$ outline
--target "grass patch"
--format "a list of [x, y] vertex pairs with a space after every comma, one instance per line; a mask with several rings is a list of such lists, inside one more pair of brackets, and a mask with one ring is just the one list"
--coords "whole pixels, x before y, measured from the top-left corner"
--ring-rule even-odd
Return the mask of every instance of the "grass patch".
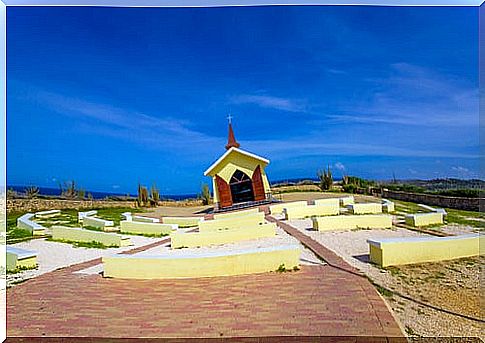
[[374, 285], [379, 293], [384, 296], [387, 297], [393, 297], [394, 293], [392, 291], [385, 288], [379, 285], [375, 284]]
[[410, 327], [406, 325], [405, 327], [405, 331], [408, 336], [417, 336], [417, 333]]
[[387, 268], [383, 268], [388, 271], [389, 271], [392, 276], [397, 276], [401, 275], [401, 273], [400, 269], [399, 269], [395, 267], [385, 267]]
[[7, 228], [6, 226], [7, 232], [7, 243], [11, 243], [9, 242], [13, 240], [18, 240], [22, 239], [27, 240], [33, 238], [33, 234], [29, 231], [24, 229], [17, 228], [17, 219], [25, 213], [21, 212], [8, 212], [7, 215]]
[[98, 212], [96, 216], [103, 219], [113, 221], [115, 226], [119, 226], [122, 219], [121, 214], [125, 212], [138, 213], [146, 212], [146, 210], [145, 209], [137, 208], [125, 207], [122, 207], [118, 208], [106, 208], [96, 209]]
[[73, 246], [77, 248], [80, 247], [89, 248], [102, 249], [113, 248], [117, 248], [120, 246], [114, 245], [110, 245], [108, 246], [102, 243], [94, 241], [88, 242], [79, 242], [67, 240], [61, 240], [57, 239], [47, 238], [46, 241], [51, 241], [55, 242], [71, 244]]
[[21, 267], [23, 266], [18, 267], [14, 270], [8, 270], [7, 269], [6, 274], [16, 274], [25, 271], [30, 270], [34, 270], [38, 268], [38, 265], [37, 265], [33, 267]]
[[415, 213], [420, 212], [424, 212], [424, 210], [415, 203], [402, 201], [395, 200], [391, 200], [395, 203], [395, 212]]
[[469, 211], [450, 209], [446, 209], [447, 213], [446, 220], [448, 223], [452, 223], [456, 224], [465, 225], [482, 229], [485, 228], [485, 214], [479, 212]]
[[[78, 209], [61, 209], [61, 214], [48, 218], [36, 219], [34, 221], [47, 228], [49, 228], [54, 225], [60, 225], [68, 227], [79, 227], [78, 218]], [[33, 238], [33, 236], [28, 230], [18, 229], [17, 226], [17, 219], [28, 212], [7, 212], [7, 243], [13, 240], [17, 241], [17, 240], [22, 239], [27, 240]], [[125, 212], [139, 213], [147, 211], [145, 209], [126, 207], [117, 208], [106, 208], [96, 209], [98, 212], [97, 216], [104, 219], [113, 221], [116, 227], [118, 226], [121, 220], [121, 214]], [[87, 209], [83, 209], [82, 211], [87, 211]]]
[[292, 267], [294, 268], [287, 269], [284, 264], [280, 264], [282, 265], [279, 265], [278, 269], [274, 270], [278, 273], [282, 273], [296, 271], [300, 270], [301, 269], [297, 266]]

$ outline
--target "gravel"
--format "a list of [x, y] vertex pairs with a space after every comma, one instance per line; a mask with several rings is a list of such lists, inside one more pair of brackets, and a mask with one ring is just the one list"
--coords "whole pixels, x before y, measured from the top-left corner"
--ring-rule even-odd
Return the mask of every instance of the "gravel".
[[130, 236], [133, 245], [127, 247], [100, 249], [93, 248], [73, 247], [71, 244], [48, 241], [44, 239], [33, 239], [29, 241], [13, 244], [12, 246], [37, 252], [38, 269], [28, 270], [13, 274], [7, 274], [7, 286], [12, 286], [17, 283], [60, 268], [65, 267], [79, 263], [125, 251], [152, 243], [165, 238], [152, 238], [140, 236]]
[[[383, 269], [368, 262], [369, 247], [365, 240], [372, 238], [378, 238], [432, 236], [400, 228], [374, 230], [355, 230], [327, 232], [313, 231], [311, 219], [286, 221], [287, 223], [314, 239], [343, 258], [346, 262], [362, 271], [372, 280], [378, 284], [395, 292], [384, 297], [405, 329], [406, 333], [411, 336], [436, 337], [450, 336], [459, 337], [463, 335], [484, 338], [483, 329], [480, 323], [432, 309], [401, 297], [397, 293], [459, 313], [478, 317], [480, 292], [479, 281], [481, 261], [477, 258], [411, 265]], [[451, 224], [443, 229], [453, 234], [471, 233], [471, 228], [461, 225]]]

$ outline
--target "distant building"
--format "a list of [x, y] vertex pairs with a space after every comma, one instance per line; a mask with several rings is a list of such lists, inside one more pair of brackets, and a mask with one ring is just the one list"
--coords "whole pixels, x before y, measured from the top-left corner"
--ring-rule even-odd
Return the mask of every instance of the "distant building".
[[226, 152], [204, 172], [204, 175], [212, 177], [214, 194], [215, 209], [218, 210], [231, 207], [238, 204], [242, 206], [246, 205], [249, 206], [259, 202], [263, 202], [270, 199], [271, 191], [270, 186], [265, 171], [265, 167], [269, 164], [269, 160], [264, 158], [240, 149], [240, 145], [235, 138], [231, 122], [229, 120], [229, 125], [228, 142], [226, 146]]

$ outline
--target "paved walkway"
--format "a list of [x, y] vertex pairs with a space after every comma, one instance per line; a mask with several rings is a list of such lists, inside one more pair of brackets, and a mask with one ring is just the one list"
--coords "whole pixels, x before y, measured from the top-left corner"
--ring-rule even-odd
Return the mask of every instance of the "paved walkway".
[[[98, 275], [72, 273], [100, 263], [99, 259], [83, 263], [42, 275], [7, 290], [7, 333], [9, 337], [21, 336], [48, 337], [59, 336], [102, 337], [271, 337], [276, 341], [281, 341], [281, 336], [402, 336], [400, 329], [384, 302], [367, 280], [356, 273], [325, 248], [314, 246], [316, 252], [333, 265], [315, 266], [304, 266], [297, 272], [256, 274], [240, 276], [193, 279], [163, 280], [129, 280], [104, 278]], [[312, 243], [297, 235], [282, 223], [283, 228], [306, 244]], [[140, 251], [153, 247], [152, 245], [136, 249]], [[165, 244], [166, 240], [155, 244]]]

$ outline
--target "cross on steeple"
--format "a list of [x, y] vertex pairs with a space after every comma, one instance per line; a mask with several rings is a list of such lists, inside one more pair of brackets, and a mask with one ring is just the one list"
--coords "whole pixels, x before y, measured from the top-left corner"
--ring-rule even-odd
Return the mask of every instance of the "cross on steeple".
[[226, 148], [226, 150], [230, 149], [232, 147], [239, 148], [240, 146], [240, 144], [236, 141], [233, 130], [232, 125], [232, 118], [233, 118], [230, 113], [227, 117], [229, 123], [228, 132], [228, 142], [225, 148]]

